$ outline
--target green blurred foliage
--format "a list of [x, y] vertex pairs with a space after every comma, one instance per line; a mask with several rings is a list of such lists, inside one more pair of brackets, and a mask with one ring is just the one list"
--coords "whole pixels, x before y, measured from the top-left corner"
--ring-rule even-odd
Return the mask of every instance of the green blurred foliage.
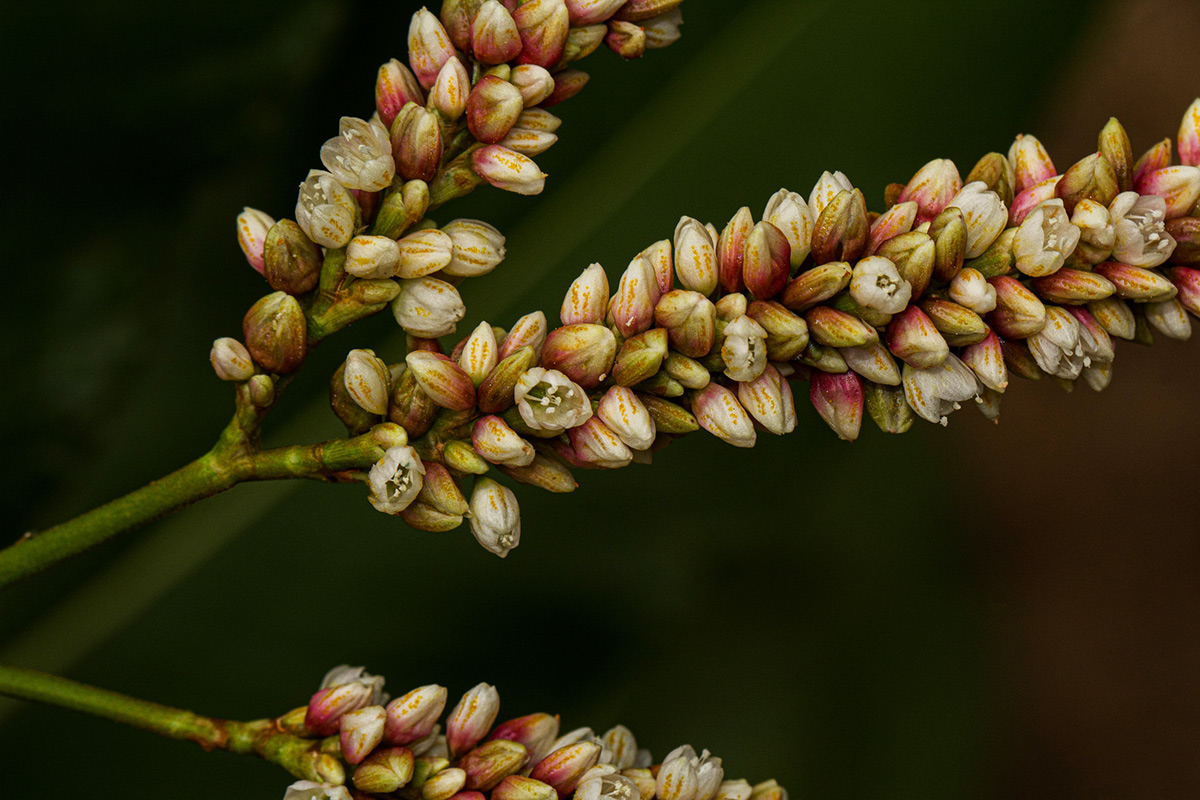
[[[524, 543], [504, 562], [482, 551], [466, 531], [428, 535], [371, 511], [359, 487], [240, 486], [179, 534], [194, 537], [118, 573], [165, 523], [134, 534], [7, 594], [0, 619], [0, 657], [208, 714], [244, 718], [275, 714], [304, 702], [327, 667], [347, 660], [386, 674], [393, 693], [436, 680], [459, 692], [484, 679], [500, 687], [504, 715], [557, 711], [566, 726], [627, 724], [658, 755], [684, 740], [724, 756], [729, 777], [777, 778], [798, 797], [980, 796], [989, 784], [993, 709], [981, 687], [980, 553], [955, 490], [965, 481], [938, 458], [936, 431], [889, 438], [871, 428], [853, 448], [837, 440], [804, 402], [797, 434], [741, 452], [698, 434], [657, 455], [653, 467], [581, 475], [581, 488], [568, 498], [521, 489]], [[5, 537], [67, 517], [175, 468], [207, 448], [231, 407], [228, 389], [212, 377], [205, 358], [212, 338], [238, 333], [242, 311], [265, 290], [236, 247], [232, 220], [244, 203], [289, 217], [297, 185], [343, 114], [369, 116], [376, 65], [401, 51], [413, 4], [315, 0], [250, 4], [214, 0], [204, 4], [86, 3], [10, 8], [0, 57], [9, 76], [3, 113], [10, 139], [3, 222], [12, 276], [0, 337], [9, 383], [3, 411]], [[1026, 124], [1045, 80], [1069, 54], [1086, 3], [819, 2], [686, 3], [683, 41], [629, 64], [602, 50], [585, 63], [593, 81], [561, 111], [560, 143], [537, 161], [551, 176], [544, 196], [524, 199], [485, 188], [445, 212], [487, 219], [510, 234], [508, 259], [496, 274], [466, 287], [470, 316], [504, 325], [535, 307], [554, 312], [570, 279], [595, 260], [614, 278], [636, 251], [671, 232], [681, 213], [722, 224], [744, 203], [756, 213], [780, 185], [806, 192], [824, 168], [844, 170], [878, 207], [886, 183], [904, 180], [932, 156], [952, 157], [964, 171]], [[289, 780], [276, 767], [176, 743], [62, 710], [7, 705], [0, 738], [6, 797], [278, 797]], [[384, 314], [320, 348], [271, 423], [313, 441], [339, 433], [335, 420], [320, 411], [325, 381], [347, 349], [395, 342], [395, 325]], [[60, 611], [83, 586], [120, 574], [85, 602], [88, 617]], [[1032, 17], [1056, 37], [1027, 35]], [[207, 557], [195, 543], [210, 536], [220, 542]], [[168, 569], [179, 578], [143, 591]]]

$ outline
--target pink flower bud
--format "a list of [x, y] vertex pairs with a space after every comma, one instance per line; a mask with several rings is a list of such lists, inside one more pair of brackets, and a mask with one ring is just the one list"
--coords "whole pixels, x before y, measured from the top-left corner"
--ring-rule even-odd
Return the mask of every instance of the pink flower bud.
[[385, 738], [388, 743], [395, 745], [405, 745], [428, 736], [434, 729], [446, 703], [447, 691], [444, 687], [436, 685], [427, 685], [419, 687], [392, 701], [386, 707], [387, 716], [385, 728]]
[[597, 763], [602, 749], [600, 745], [588, 740], [560, 747], [534, 766], [529, 777], [552, 787], [557, 793], [559, 798], [566, 798], [572, 794], [584, 774]]
[[632, 459], [632, 452], [615, 433], [598, 418], [594, 416], [581, 425], [572, 428], [568, 431], [573, 455], [581, 466], [609, 469], [619, 468], [628, 465]]
[[887, 330], [887, 342], [889, 350], [897, 357], [914, 366], [921, 368], [934, 366], [944, 361], [949, 352], [948, 344], [925, 313], [918, 306], [910, 306], [894, 317]]
[[1096, 266], [1095, 273], [1107, 279], [1114, 285], [1116, 297], [1141, 302], [1155, 302], [1170, 299], [1175, 296], [1177, 291], [1174, 285], [1166, 278], [1154, 271], [1118, 262], [1106, 262]]
[[813, 374], [810, 386], [810, 397], [813, 405], [824, 420], [842, 440], [854, 441], [860, 433], [863, 411], [863, 392], [860, 378], [853, 372], [833, 374], [818, 371]]
[[646, 35], [643, 28], [631, 22], [614, 20], [609, 22], [605, 43], [613, 52], [625, 59], [634, 59], [639, 58], [644, 54], [646, 47]]
[[508, 10], [496, 0], [488, 0], [479, 8], [471, 28], [471, 48], [476, 58], [484, 64], [492, 65], [501, 64], [512, 60], [521, 52], [522, 44], [517, 26]]
[[1147, 150], [1135, 164], [1133, 180], [1135, 184], [1150, 172], [1170, 166], [1172, 149], [1171, 140], [1167, 138], [1160, 141]]
[[840, 192], [853, 190], [853, 186], [847, 177], [841, 172], [830, 173], [826, 171], [822, 175], [810, 193], [808, 204], [814, 222], [820, 217], [824, 209]]
[[1189, 166], [1200, 166], [1200, 98], [1196, 98], [1183, 115], [1177, 138], [1179, 156], [1182, 163]]
[[775, 367], [768, 364], [760, 376], [751, 381], [739, 383], [737, 389], [737, 396], [742, 405], [756, 421], [773, 434], [782, 435], [793, 431], [797, 422], [792, 392], [788, 381], [782, 377]]
[[392, 59], [379, 68], [375, 90], [376, 107], [383, 125], [390, 130], [393, 122], [400, 110], [408, 103], [414, 103], [419, 106], [423, 106], [425, 102], [424, 94], [420, 85], [410, 70], [396, 59]]
[[1157, 195], [1165, 200], [1165, 218], [1169, 220], [1187, 216], [1192, 208], [1200, 198], [1200, 166], [1174, 166], [1151, 171], [1141, 177], [1134, 186], [1140, 195]]
[[[1045, 307], [1037, 297], [1017, 280], [1006, 276], [1000, 276], [988, 280], [996, 292], [996, 308], [987, 318], [987, 322], [1000, 335], [1007, 338], [1025, 338], [1038, 332], [1045, 325], [1046, 313]], [[918, 367], [922, 364], [913, 364]]]
[[1101, 300], [1114, 294], [1115, 286], [1100, 274], [1064, 268], [1051, 275], [1034, 279], [1029, 283], [1041, 298], [1055, 303], [1066, 304], [1084, 303]]
[[[464, 753], [476, 745], [487, 733], [495, 721], [499, 708], [499, 696], [496, 688], [486, 683], [480, 683], [466, 693], [450, 713], [446, 725], [446, 735], [447, 745], [452, 756]], [[496, 483], [482, 478], [479, 482]], [[473, 496], [472, 509], [476, 505]]]
[[950, 159], [934, 159], [920, 169], [906, 185], [899, 198], [899, 202], [916, 201], [919, 207], [917, 217], [918, 223], [931, 221], [946, 208], [954, 197], [962, 188], [962, 181], [956, 165]]
[[1033, 209], [1042, 203], [1055, 198], [1057, 184], [1062, 178], [1056, 176], [1034, 185], [1024, 190], [1016, 196], [1009, 211], [1009, 226], [1019, 226]]
[[495, 143], [504, 138], [516, 122], [524, 108], [524, 100], [519, 89], [511, 83], [496, 76], [488, 75], [478, 81], [468, 97], [466, 109], [468, 126], [472, 134], [480, 141], [487, 143]]
[[[458, 795], [465, 786], [466, 774], [461, 768], [451, 767], [438, 772], [428, 779], [422, 787], [420, 795], [423, 800], [450, 800]], [[463, 793], [469, 798], [474, 793]]]
[[565, 0], [569, 15], [571, 24], [575, 26], [584, 26], [606, 21], [624, 4], [625, 0]]
[[692, 402], [692, 409], [699, 426], [734, 446], [746, 448], [753, 447], [756, 440], [756, 434], [750, 416], [738, 401], [733, 392], [719, 384], [712, 383], [695, 393]]
[[636, 21], [648, 20], [673, 11], [681, 5], [682, 0], [627, 0], [615, 14], [615, 18], [623, 20]]
[[341, 752], [348, 763], [357, 764], [363, 761], [382, 740], [384, 731], [386, 715], [384, 708], [378, 705], [372, 705], [343, 715], [339, 722]]
[[878, 334], [873, 327], [857, 316], [825, 306], [818, 306], [806, 312], [805, 317], [812, 339], [819, 344], [831, 347], [855, 347], [871, 344], [878, 341]]
[[657, 325], [667, 329], [671, 347], [686, 356], [697, 358], [709, 354], [715, 340], [716, 309], [714, 304], [704, 295], [694, 291], [673, 290], [663, 294], [655, 308], [655, 320]]
[[430, 92], [429, 102], [447, 121], [457, 120], [466, 110], [468, 96], [471, 90], [470, 78], [464, 65], [456, 58], [448, 60], [442, 67], [435, 83]]
[[1056, 176], [1057, 172], [1051, 159], [1039, 140], [1031, 135], [1019, 135], [1010, 148], [1008, 155], [1009, 163], [1014, 171], [1016, 183], [1015, 191], [1018, 195], [1036, 185]]
[[542, 107], [552, 107], [572, 97], [580, 92], [590, 79], [589, 73], [576, 69], [563, 69], [554, 73], [554, 79], [555, 87], [553, 91], [542, 103]]
[[523, 3], [513, 11], [513, 18], [519, 31], [522, 47], [518, 60], [521, 64], [534, 64], [547, 68], [554, 66], [561, 59], [567, 39], [570, 22], [568, 10], [563, 0], [530, 0]]
[[782, 231], [770, 222], [759, 222], [752, 229], [746, 239], [744, 254], [743, 277], [746, 286], [758, 299], [768, 300], [781, 291], [788, 283], [791, 261], [791, 248], [787, 238]]
[[995, 332], [990, 331], [982, 341], [964, 348], [961, 356], [962, 360], [976, 375], [985, 386], [997, 392], [1003, 392], [1008, 386], [1008, 376], [1001, 343]]
[[[535, 65], [527, 64], [518, 66], [512, 69], [510, 77], [511, 83], [518, 88], [522, 96], [527, 111], [547, 98], [554, 91], [554, 78], [545, 68]], [[514, 127], [522, 127], [522, 119], [528, 115], [522, 114]]]
[[480, 745], [469, 752], [460, 760], [459, 765], [466, 774], [465, 787], [471, 791], [460, 793], [457, 797], [464, 800], [463, 794], [478, 794], [478, 800], [486, 800], [480, 791], [489, 791], [496, 787], [504, 778], [518, 771], [528, 760], [526, 748], [518, 742], [505, 739], [496, 739]]
[[640, 255], [646, 258], [651, 264], [658, 287], [660, 296], [672, 290], [674, 283], [674, 273], [672, 257], [672, 246], [669, 240], [664, 239], [656, 242], [643, 250]]
[[243, 211], [237, 218], [237, 234], [239, 244], [247, 260], [256, 271], [262, 274], [264, 269], [264, 262], [263, 253], [268, 231], [276, 224], [275, 220], [265, 213], [249, 207], [244, 207]]
[[460, 366], [444, 355], [419, 351], [409, 353], [406, 357], [406, 362], [422, 389], [438, 406], [454, 410], [464, 411], [474, 407], [476, 399], [475, 387], [470, 377]]
[[456, 324], [465, 314], [465, 306], [454, 286], [437, 278], [427, 277], [401, 281], [401, 291], [393, 303], [393, 314], [402, 328], [412, 335], [425, 338], [434, 338], [452, 333], [456, 329]]
[[530, 158], [499, 145], [491, 144], [474, 151], [471, 156], [472, 170], [490, 184], [503, 190], [525, 195], [539, 194], [543, 189], [546, 176]]
[[546, 755], [558, 735], [559, 727], [559, 717], [543, 713], [535, 713], [501, 723], [494, 728], [488, 737], [488, 741], [507, 740], [523, 745], [528, 755], [528, 763], [536, 764]]
[[416, 77], [422, 86], [427, 90], [433, 86], [442, 67], [447, 60], [456, 57], [453, 43], [439, 20], [424, 7], [413, 15], [408, 35], [409, 62]]
[[392, 125], [390, 135], [393, 155], [397, 171], [407, 180], [432, 181], [437, 172], [443, 152], [443, 145], [439, 124], [435, 113], [420, 106], [411, 103], [401, 109]]
[[1172, 256], [1173, 263], [1188, 266], [1195, 266], [1200, 265], [1200, 217], [1189, 217], [1169, 221], [1165, 224], [1164, 230], [1177, 244]]
[[821, 264], [836, 261], [855, 262], [865, 251], [868, 242], [869, 228], [865, 199], [861, 191], [854, 189], [844, 191], [834, 196], [824, 208], [815, 223], [812, 241], [812, 257], [816, 263]]
[[572, 324], [550, 331], [542, 348], [541, 363], [543, 367], [561, 372], [585, 389], [593, 389], [610, 374], [617, 350], [616, 340], [611, 330], [601, 325], [591, 324]]
[[1176, 287], [1178, 291], [1177, 297], [1187, 310], [1200, 317], [1200, 270], [1184, 267], [1175, 267], [1166, 270], [1166, 274]]
[[630, 337], [649, 329], [653, 324], [655, 306], [659, 298], [659, 288], [650, 262], [645, 256], [639, 255], [633, 259], [621, 277], [617, 292], [610, 305], [610, 311], [613, 322], [622, 336]]
[[519, 318], [500, 344], [498, 358], [502, 361], [523, 347], [529, 347], [539, 356], [547, 335], [547, 323], [544, 313], [540, 311], [536, 311]]
[[739, 292], [744, 288], [743, 275], [746, 241], [754, 225], [753, 217], [748, 207], [741, 207], [721, 233], [717, 241], [716, 252], [720, 284], [726, 292]]
[[604, 270], [600, 264], [594, 262], [582, 272], [572, 283], [563, 299], [560, 314], [563, 325], [586, 324], [603, 324], [609, 300], [609, 284]]
[[255, 373], [255, 367], [249, 352], [241, 342], [229, 337], [223, 337], [214, 341], [210, 354], [210, 361], [217, 376], [223, 381], [242, 381], [249, 380]]
[[338, 731], [340, 718], [346, 714], [370, 705], [375, 698], [375, 689], [373, 685], [363, 681], [356, 680], [320, 689], [310, 699], [305, 718], [305, 726], [313, 732], [323, 736], [332, 735]]
[[498, 416], [490, 415], [482, 417], [475, 422], [472, 435], [472, 445], [477, 453], [491, 463], [509, 466], [526, 466], [533, 462], [535, 454], [533, 447], [516, 433]]
[[885, 241], [901, 234], [909, 232], [913, 226], [920, 206], [914, 201], [899, 203], [877, 218], [875, 222], [871, 224], [867, 248], [864, 255], [869, 257], [875, 253], [879, 246]]
[[676, 274], [684, 288], [706, 295], [711, 294], [716, 288], [718, 277], [716, 265], [715, 244], [703, 225], [696, 220], [686, 216], [681, 218], [676, 228], [674, 238], [674, 261]]
[[950, 283], [949, 292], [950, 298], [955, 302], [974, 311], [978, 314], [985, 314], [993, 310], [996, 306], [996, 291], [987, 281], [983, 274], [973, 268], [965, 268]]

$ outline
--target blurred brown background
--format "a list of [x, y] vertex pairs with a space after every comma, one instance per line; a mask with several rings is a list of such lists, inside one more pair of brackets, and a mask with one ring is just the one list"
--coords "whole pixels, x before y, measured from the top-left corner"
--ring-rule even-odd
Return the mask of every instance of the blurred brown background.
[[[436, 680], [458, 693], [482, 679], [499, 685], [503, 716], [558, 711], [567, 726], [627, 724], [659, 756], [683, 740], [722, 754], [730, 776], [777, 777], [798, 797], [1184, 797], [1200, 793], [1196, 484], [1198, 347], [1194, 342], [1120, 346], [1113, 384], [1101, 395], [1014, 380], [997, 427], [965, 408], [946, 429], [920, 424], [902, 438], [867, 430], [853, 446], [837, 441], [805, 403], [796, 434], [741, 452], [699, 435], [657, 454], [653, 467], [587, 474], [569, 499], [522, 490], [523, 544], [503, 562], [481, 551], [468, 534], [422, 535], [370, 510], [357, 487], [248, 485], [99, 549], [0, 598], [0, 662], [43, 669], [213, 715], [272, 715], [304, 701], [328, 666], [349, 660], [387, 675], [392, 692]], [[11, 283], [0, 325], [0, 353], [9, 381], [0, 411], [5, 463], [0, 501], [6, 541], [130, 490], [203, 452], [228, 413], [229, 397], [205, 363], [211, 340], [237, 331], [243, 309], [264, 291], [234, 245], [233, 218], [245, 203], [288, 216], [298, 184], [341, 114], [370, 114], [373, 70], [401, 50], [413, 4], [358, 0], [162, 5], [119, 0], [15, 5], [5, 10], [0, 67], [13, 78], [0, 105], [11, 154], [1, 217]], [[614, 275], [642, 245], [669, 234], [681, 213], [722, 222], [744, 203], [755, 212], [780, 185], [806, 192], [823, 169], [843, 169], [874, 201], [932, 157], [952, 157], [963, 170], [1025, 130], [1043, 138], [1061, 171], [1091, 150], [1108, 115], [1123, 120], [1138, 152], [1177, 129], [1180, 113], [1200, 92], [1200, 5], [1180, 0], [833, 2], [687, 0], [683, 41], [628, 65], [602, 51], [584, 63], [594, 80], [562, 112], [561, 141], [538, 161], [551, 177], [541, 198], [477, 191], [452, 213], [491, 220], [509, 235], [509, 258], [497, 274], [468, 288], [466, 331], [484, 317], [503, 326], [531, 308], [555, 309], [570, 279], [596, 259]], [[0, 756], [6, 797], [279, 797], [288, 779], [273, 765], [200, 750], [60, 710], [0, 702]], [[338, 435], [321, 398], [325, 380], [350, 347], [393, 347], [396, 327], [384, 314], [318, 351], [273, 421], [276, 444]]]

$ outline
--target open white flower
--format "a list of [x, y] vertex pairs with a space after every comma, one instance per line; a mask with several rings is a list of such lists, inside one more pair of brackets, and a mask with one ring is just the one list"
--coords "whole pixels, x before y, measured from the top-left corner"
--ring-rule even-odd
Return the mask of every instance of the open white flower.
[[725, 338], [721, 348], [721, 355], [726, 365], [725, 374], [735, 381], [752, 381], [761, 375], [767, 363], [766, 341], [767, 333], [762, 326], [743, 313], [725, 327]]
[[890, 260], [881, 256], [871, 256], [861, 260], [854, 268], [850, 288], [850, 292], [855, 301], [866, 307], [888, 314], [900, 313], [908, 305], [912, 291], [911, 283], [901, 277], [894, 263]]
[[1080, 228], [1081, 234], [1077, 252], [1084, 260], [1091, 264], [1097, 264], [1106, 260], [1112, 253], [1115, 242], [1115, 232], [1109, 209], [1100, 203], [1090, 199], [1084, 199], [1077, 204], [1071, 218], [1072, 224]]
[[295, 211], [297, 224], [312, 241], [324, 247], [338, 248], [347, 244], [353, 235], [358, 209], [357, 203], [347, 190], [331, 173], [321, 170], [311, 170], [306, 180], [301, 184]]
[[1074, 252], [1081, 235], [1080, 229], [1071, 223], [1061, 200], [1056, 198], [1044, 201], [1035, 207], [1023, 220], [1014, 239], [1013, 250], [1016, 260], [1015, 266], [1021, 273], [1034, 277], [1041, 277], [1055, 273], [1064, 265], [1066, 257]]
[[1079, 377], [1084, 367], [1090, 363], [1081, 344], [1079, 326], [1073, 315], [1058, 306], [1048, 306], [1046, 310], [1046, 324], [1042, 330], [1028, 339], [1029, 348], [1039, 366], [1050, 375], [1068, 380], [1073, 380]]
[[906, 399], [914, 411], [924, 419], [944, 426], [948, 424], [948, 415], [961, 407], [961, 403], [978, 395], [978, 384], [974, 373], [956, 355], [950, 354], [941, 364], [925, 369], [916, 368], [906, 364], [903, 369], [903, 385]]
[[1114, 199], [1109, 208], [1115, 235], [1113, 257], [1122, 263], [1144, 268], [1155, 268], [1167, 261], [1175, 250], [1176, 242], [1165, 229], [1166, 202], [1163, 198], [1155, 195], [1140, 196], [1135, 192], [1123, 192]]
[[345, 786], [337, 786], [330, 784], [301, 780], [292, 784], [287, 788], [283, 800], [351, 800], [351, 795]]
[[327, 141], [321, 148], [320, 155], [322, 162], [338, 181], [347, 188], [371, 192], [387, 188], [394, 178], [395, 168], [389, 133], [380, 123], [374, 120], [368, 121], [352, 117], [341, 117], [339, 135]]
[[530, 428], [549, 433], [558, 433], [582, 424], [592, 416], [591, 402], [582, 388], [557, 370], [536, 367], [521, 374], [514, 391], [514, 399], [521, 417]]
[[377, 510], [390, 514], [397, 514], [409, 506], [422, 488], [425, 469], [423, 464], [413, 448], [406, 446], [399, 446], [388, 449], [381, 460], [372, 466], [368, 474], [368, 481], [370, 489], [369, 501]]
[[974, 181], [965, 185], [950, 201], [949, 207], [957, 207], [962, 212], [967, 231], [966, 258], [975, 258], [983, 254], [1003, 231], [1008, 224], [1008, 210], [997, 193], [988, 189], [986, 184], [980, 181]]

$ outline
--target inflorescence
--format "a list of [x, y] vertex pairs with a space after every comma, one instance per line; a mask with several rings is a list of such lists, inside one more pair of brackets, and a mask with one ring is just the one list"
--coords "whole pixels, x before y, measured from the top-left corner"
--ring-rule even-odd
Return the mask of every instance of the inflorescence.
[[368, 349], [353, 349], [331, 382], [331, 407], [353, 435], [381, 429], [390, 448], [366, 475], [372, 505], [420, 529], [443, 532], [467, 521], [482, 546], [502, 557], [520, 542], [520, 518], [515, 493], [489, 476], [493, 468], [516, 481], [563, 493], [576, 488], [572, 468], [615, 468], [642, 461], [676, 437], [702, 428], [736, 446], [751, 447], [762, 430], [781, 436], [796, 427], [792, 384], [807, 380], [812, 405], [842, 439], [857, 438], [865, 410], [884, 432], [903, 433], [918, 417], [941, 425], [968, 400], [994, 420], [1011, 374], [1100, 390], [1110, 382], [1117, 340], [1151, 343], [1155, 334], [1185, 340], [1200, 309], [1200, 99], [1187, 110], [1178, 134], [1179, 165], [1172, 165], [1172, 141], [1164, 138], [1135, 162], [1126, 130], [1113, 118], [1099, 133], [1098, 150], [1061, 173], [1034, 136], [1018, 136], [1007, 153], [985, 154], [966, 176], [948, 159], [931, 160], [906, 183], [888, 186], [882, 213], [869, 212], [864, 195], [841, 172], [824, 173], [806, 197], [783, 188], [769, 199], [759, 221], [743, 206], [721, 230], [685, 215], [671, 236], [635, 254], [613, 290], [602, 266], [593, 263], [569, 286], [554, 329], [540, 310], [521, 317], [509, 330], [483, 323], [447, 351], [438, 338], [452, 335], [466, 312], [456, 284], [495, 269], [505, 256], [504, 235], [483, 221], [456, 219], [438, 228], [425, 213], [482, 182], [520, 193], [539, 193], [544, 177], [529, 158], [552, 144], [560, 121], [544, 109], [582, 87], [583, 77], [564, 65], [604, 42], [626, 58], [674, 40], [679, 32], [678, 1], [488, 3], [446, 2], [439, 21], [425, 9], [415, 14], [409, 38], [411, 72], [394, 60], [380, 69], [375, 119], [342, 119], [342, 134], [321, 148], [328, 172], [314, 171], [301, 188], [295, 223], [248, 209], [239, 220], [239, 236], [249, 260], [277, 289], [246, 314], [245, 343], [218, 339], [211, 359], [221, 378], [268, 382], [297, 368], [314, 340], [388, 304], [409, 339], [405, 359], [390, 364]]
[[440, 724], [448, 690], [438, 685], [421, 686], [389, 702], [381, 677], [365, 673], [362, 668], [343, 665], [330, 671], [308, 704], [278, 719], [275, 727], [304, 739], [323, 740], [317, 771], [322, 781], [302, 780], [290, 785], [283, 800], [361, 800], [381, 796], [426, 800], [549, 800], [571, 797], [587, 800], [787, 800], [787, 793], [773, 780], [752, 785], [744, 780], [726, 780], [721, 759], [683, 744], [656, 764], [649, 751], [639, 747], [630, 729], [618, 724], [599, 737], [588, 727], [561, 733], [558, 715], [533, 713], [496, 724], [500, 698], [495, 688], [483, 682], [466, 693]]

